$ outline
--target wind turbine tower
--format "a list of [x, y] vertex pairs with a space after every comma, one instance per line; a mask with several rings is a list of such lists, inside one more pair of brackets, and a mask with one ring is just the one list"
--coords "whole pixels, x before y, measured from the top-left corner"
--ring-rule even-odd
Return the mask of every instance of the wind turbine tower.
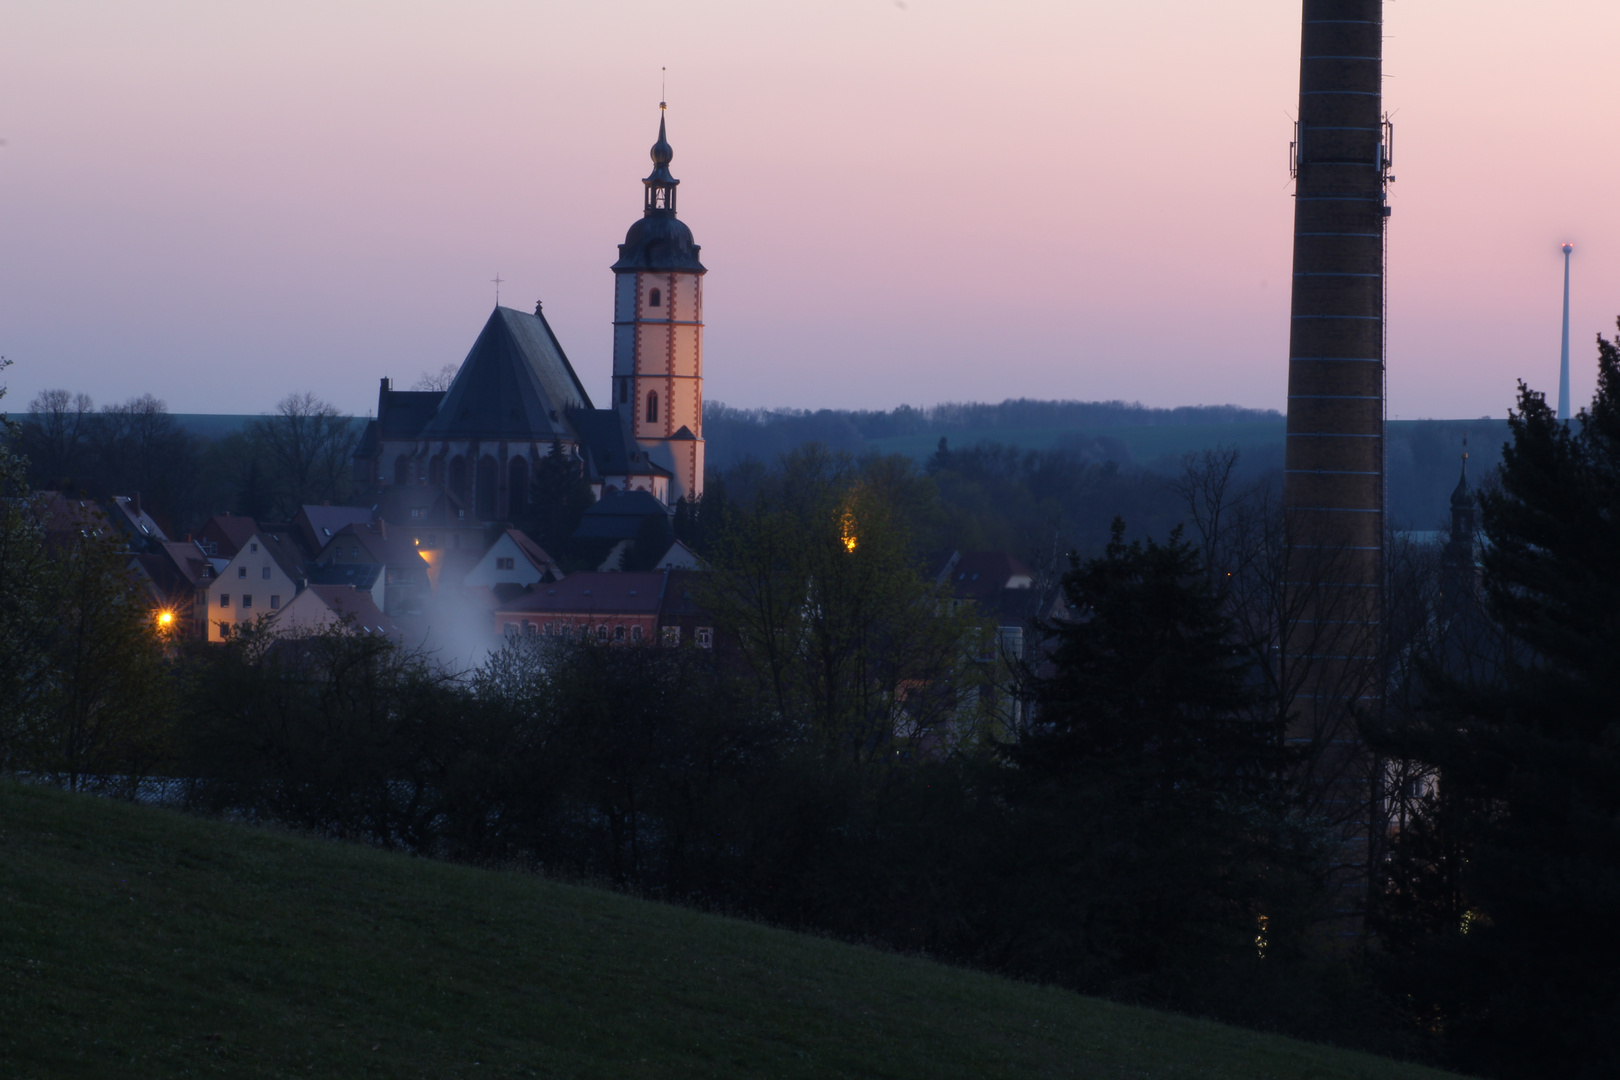
[[1570, 256], [1574, 247], [1570, 243], [1564, 243], [1561, 248], [1565, 259], [1564, 277], [1561, 362], [1558, 408], [1558, 418], [1567, 421], [1572, 418], [1570, 403], [1569, 328], [1570, 324], [1569, 303]]

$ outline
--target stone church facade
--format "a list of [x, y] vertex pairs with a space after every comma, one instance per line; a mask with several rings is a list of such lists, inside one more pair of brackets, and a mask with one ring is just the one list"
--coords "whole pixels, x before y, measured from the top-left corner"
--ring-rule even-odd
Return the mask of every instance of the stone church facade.
[[676, 217], [676, 181], [667, 169], [672, 156], [661, 114], [658, 139], [651, 151], [654, 168], [644, 182], [644, 215], [631, 226], [614, 265], [614, 338], [610, 408], [597, 409], [538, 306], [532, 314], [497, 305], [446, 391], [401, 391], [382, 378], [376, 418], [367, 425], [354, 455], [356, 487], [392, 519], [421, 519], [466, 529], [523, 515], [533, 474], [543, 458], [557, 450], [578, 461], [596, 492], [644, 490], [670, 510], [682, 499], [697, 499], [703, 491], [702, 384], [702, 263], [690, 229]]

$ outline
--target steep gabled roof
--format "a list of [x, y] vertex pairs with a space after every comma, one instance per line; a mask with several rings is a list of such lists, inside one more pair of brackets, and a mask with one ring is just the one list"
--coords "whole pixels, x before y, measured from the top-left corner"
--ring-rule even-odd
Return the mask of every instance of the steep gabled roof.
[[505, 533], [534, 568], [541, 571], [549, 570], [555, 573], [559, 573], [555, 560], [538, 544], [525, 533], [515, 528], [508, 528]]
[[309, 558], [316, 556], [335, 535], [346, 525], [368, 523], [372, 520], [372, 513], [369, 509], [356, 507], [304, 504], [292, 522]]
[[200, 534], [204, 542], [214, 544], [217, 555], [224, 558], [233, 558], [259, 529], [258, 523], [250, 517], [236, 516], [226, 513], [215, 516], [205, 523]]
[[545, 440], [555, 437], [573, 438], [566, 415], [570, 409], [591, 407], [591, 401], [544, 318], [498, 306], [484, 327], [431, 420], [419, 432], [422, 438], [467, 438]]
[[357, 632], [391, 635], [397, 635], [400, 630], [390, 617], [377, 608], [369, 593], [357, 589], [348, 585], [311, 585], [308, 590], [322, 601], [340, 619], [346, 617], [351, 618], [350, 628]]
[[366, 550], [373, 561], [397, 568], [426, 568], [427, 564], [414, 544], [398, 532], [387, 537], [385, 528], [369, 524], [350, 524], [341, 529], [334, 537], [330, 544], [336, 544], [348, 537]]

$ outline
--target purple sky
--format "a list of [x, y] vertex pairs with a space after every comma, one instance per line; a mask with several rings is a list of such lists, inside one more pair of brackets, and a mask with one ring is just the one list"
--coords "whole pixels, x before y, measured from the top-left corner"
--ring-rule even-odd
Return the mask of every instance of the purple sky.
[[[1134, 4], [827, 0], [793, 4], [746, 2], [148, 3], [9, 0], [0, 7], [0, 344], [13, 411], [46, 386], [88, 391], [100, 404], [151, 391], [176, 411], [263, 412], [289, 391], [311, 389], [349, 411], [373, 409], [379, 375], [405, 384], [464, 356], [490, 310], [497, 271], [505, 304], [545, 310], [590, 392], [606, 399], [612, 259], [639, 206], [664, 64], [682, 213], [705, 248], [707, 398], [738, 406], [879, 407], [1018, 396], [1284, 406], [1291, 204], [1286, 158], [1297, 88], [1298, 0], [1138, 0]], [[1591, 397], [1595, 333], [1620, 315], [1620, 96], [1612, 82], [1620, 3], [1396, 0], [1386, 3], [1386, 104], [1397, 122], [1389, 276], [1391, 417], [1503, 415], [1518, 377], [1556, 394], [1562, 240], [1576, 243], [1572, 330], [1576, 401]]]

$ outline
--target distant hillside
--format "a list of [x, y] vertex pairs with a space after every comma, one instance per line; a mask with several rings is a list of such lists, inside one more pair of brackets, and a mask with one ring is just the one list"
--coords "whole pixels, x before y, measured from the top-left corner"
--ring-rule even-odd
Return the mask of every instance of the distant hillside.
[[[704, 414], [709, 468], [724, 469], [748, 457], [767, 460], [812, 439], [854, 453], [873, 451], [903, 454], [921, 462], [933, 454], [941, 437], [957, 449], [993, 442], [1029, 450], [1068, 449], [1089, 460], [1112, 460], [1170, 475], [1179, 470], [1182, 455], [1222, 444], [1239, 448], [1245, 473], [1251, 476], [1282, 468], [1285, 418], [1280, 412], [1218, 405], [1158, 410], [1123, 402], [1034, 401], [1019, 399], [998, 404], [950, 404], [928, 409], [900, 408], [884, 412], [835, 410], [797, 411], [737, 410], [712, 402]], [[1390, 421], [1388, 427], [1388, 476], [1390, 517], [1397, 527], [1433, 528], [1448, 515], [1449, 496], [1457, 483], [1464, 435], [1468, 436], [1471, 481], [1477, 485], [1497, 467], [1508, 432], [1505, 419]]]
[[[1229, 406], [1199, 406], [1159, 409], [1123, 402], [1040, 401], [1016, 398], [999, 404], [955, 403], [924, 409], [902, 406], [892, 410], [740, 410], [712, 401], [704, 407], [708, 468], [723, 471], [750, 457], [766, 462], [810, 440], [858, 454], [870, 451], [902, 454], [922, 462], [935, 452], [941, 437], [958, 449], [989, 441], [1031, 450], [1070, 449], [1088, 460], [1115, 461], [1169, 475], [1179, 470], [1181, 455], [1221, 444], [1239, 447], [1247, 475], [1283, 468], [1284, 417], [1280, 412]], [[1477, 484], [1496, 468], [1507, 433], [1506, 420], [1392, 420], [1388, 427], [1389, 508], [1396, 527], [1433, 528], [1446, 517], [1450, 492], [1456, 485], [1464, 434], [1469, 438], [1471, 479]], [[211, 440], [239, 432], [258, 414], [173, 414], [176, 422], [196, 438]], [[356, 417], [357, 432], [366, 420]]]
[[479, 870], [0, 781], [0, 1074], [11, 1080], [198, 1075], [245, 1077], [776, 1077], [995, 1078], [1139, 1076], [1244, 1080], [1436, 1080], [1446, 1074], [1388, 1060], [1108, 1002], [513, 872]]

